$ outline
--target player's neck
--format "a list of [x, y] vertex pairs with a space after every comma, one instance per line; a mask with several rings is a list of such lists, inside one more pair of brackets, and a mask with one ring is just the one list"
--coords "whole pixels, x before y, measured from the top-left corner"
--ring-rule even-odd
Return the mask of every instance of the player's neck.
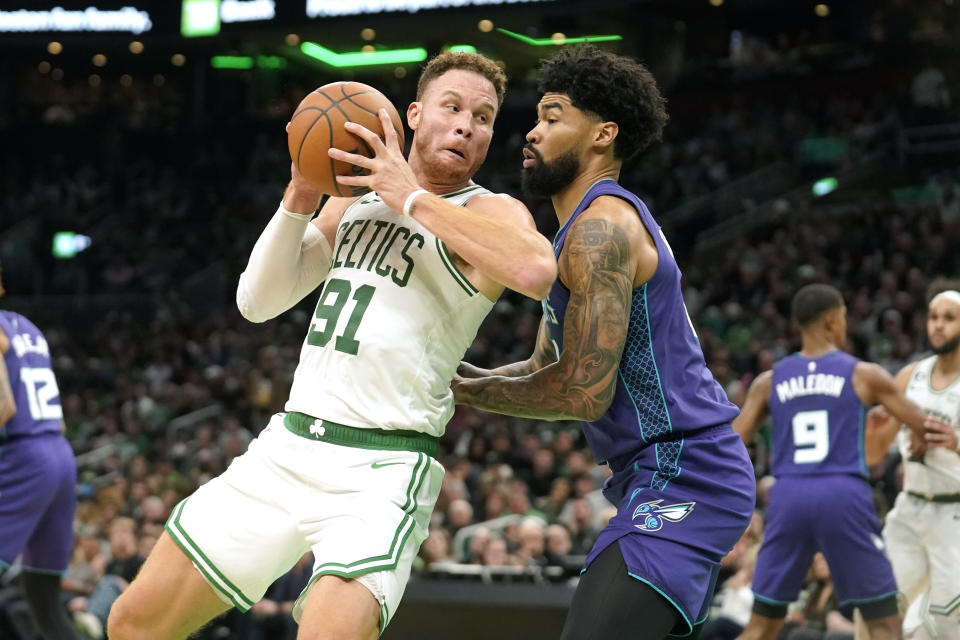
[[803, 333], [802, 337], [801, 354], [808, 358], [813, 359], [818, 358], [827, 353], [838, 349], [837, 345], [827, 336], [817, 333]]
[[617, 180], [619, 176], [619, 165], [614, 167], [608, 166], [599, 168], [585, 167], [574, 179], [570, 184], [551, 198], [561, 228], [567, 222], [591, 186], [598, 181], [605, 179]]
[[947, 354], [938, 354], [936, 360], [934, 367], [934, 371], [938, 374], [947, 377], [951, 377], [960, 374], [960, 349]]

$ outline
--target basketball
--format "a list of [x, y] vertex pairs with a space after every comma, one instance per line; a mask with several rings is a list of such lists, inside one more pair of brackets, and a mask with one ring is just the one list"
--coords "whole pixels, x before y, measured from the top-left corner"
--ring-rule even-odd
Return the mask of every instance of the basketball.
[[325, 194], [344, 197], [360, 195], [370, 190], [365, 187], [339, 184], [336, 180], [336, 175], [356, 175], [364, 173], [362, 169], [346, 162], [334, 160], [326, 152], [332, 147], [371, 158], [373, 153], [364, 140], [344, 129], [344, 122], [356, 122], [385, 139], [378, 115], [379, 108], [387, 109], [402, 148], [404, 144], [404, 129], [398, 112], [391, 102], [378, 90], [366, 84], [350, 81], [339, 81], [319, 87], [302, 100], [291, 117], [288, 133], [288, 148], [293, 163], [308, 182]]

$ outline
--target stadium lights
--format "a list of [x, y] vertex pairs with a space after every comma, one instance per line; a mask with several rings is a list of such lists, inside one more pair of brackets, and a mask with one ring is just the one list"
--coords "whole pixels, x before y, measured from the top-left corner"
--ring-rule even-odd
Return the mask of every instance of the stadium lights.
[[817, 181], [812, 186], [812, 193], [818, 197], [826, 195], [834, 191], [838, 185], [838, 180], [834, 177], [828, 177]]
[[218, 69], [250, 69], [255, 66], [259, 68], [278, 69], [286, 68], [288, 62], [285, 58], [278, 56], [257, 55], [256, 57], [248, 56], [220, 55], [214, 56], [210, 59], [211, 67]]
[[52, 254], [54, 258], [61, 259], [69, 259], [74, 257], [80, 252], [88, 248], [92, 244], [92, 239], [88, 236], [69, 231], [61, 231], [54, 233], [52, 240]]
[[213, 68], [220, 69], [251, 69], [254, 65], [254, 58], [247, 56], [236, 56], [220, 55], [211, 57], [210, 63]]
[[221, 25], [219, 0], [182, 0], [181, 19], [181, 35], [185, 37], [211, 36], [219, 33]]
[[618, 41], [623, 39], [622, 36], [614, 34], [608, 35], [593, 35], [569, 38], [570, 37], [558, 38], [533, 38], [498, 27], [497, 31], [532, 46], [550, 46], [570, 44], [578, 44], [588, 42], [594, 43], [597, 42]]
[[421, 47], [405, 49], [387, 50], [376, 51], [367, 53], [361, 51], [341, 53], [334, 52], [316, 43], [307, 41], [300, 44], [300, 50], [306, 55], [328, 65], [338, 68], [420, 62], [427, 58], [427, 50]]

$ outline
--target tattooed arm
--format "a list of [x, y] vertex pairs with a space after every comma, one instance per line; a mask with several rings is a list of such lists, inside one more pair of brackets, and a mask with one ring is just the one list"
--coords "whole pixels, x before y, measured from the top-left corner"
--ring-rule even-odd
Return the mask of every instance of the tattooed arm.
[[542, 319], [540, 325], [534, 352], [527, 360], [502, 366], [492, 370], [483, 369], [462, 361], [456, 373], [463, 378], [480, 378], [494, 375], [508, 377], [518, 377], [528, 375], [557, 360], [557, 355], [550, 340], [549, 333], [544, 319]]
[[8, 374], [7, 368], [3, 357], [8, 351], [10, 346], [10, 342], [8, 337], [2, 329], [0, 329], [0, 429], [16, 414], [16, 405]]
[[[657, 263], [656, 249], [632, 208], [617, 199], [598, 198], [570, 228], [560, 260], [560, 275], [571, 292], [564, 319], [564, 347], [557, 360], [525, 375], [510, 377], [503, 375], [455, 380], [453, 386], [457, 402], [492, 412], [550, 420], [597, 420], [604, 414], [612, 401], [616, 387], [616, 377], [626, 337], [636, 272], [652, 275]], [[638, 245], [637, 258], [631, 259], [631, 233]], [[539, 343], [549, 340], [543, 327]], [[636, 234], [643, 234], [643, 241], [636, 240]]]

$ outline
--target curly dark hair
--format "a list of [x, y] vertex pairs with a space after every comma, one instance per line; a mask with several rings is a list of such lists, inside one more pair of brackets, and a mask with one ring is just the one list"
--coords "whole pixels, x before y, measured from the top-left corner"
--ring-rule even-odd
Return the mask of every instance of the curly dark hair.
[[662, 131], [668, 119], [665, 102], [651, 73], [642, 64], [630, 58], [609, 53], [591, 45], [582, 45], [574, 48], [565, 49], [555, 56], [541, 61], [538, 88], [541, 93], [553, 92], [566, 94], [577, 108], [594, 114], [603, 120], [616, 122], [619, 129], [614, 145], [614, 155], [626, 161], [646, 149], [652, 143], [661, 139]]
[[498, 100], [498, 108], [502, 105], [506, 89], [507, 78], [502, 68], [491, 60], [477, 53], [445, 51], [431, 59], [427, 64], [419, 77], [416, 94], [416, 101], [421, 100], [427, 85], [436, 78], [451, 70], [460, 69], [474, 72], [488, 79], [494, 86]]

